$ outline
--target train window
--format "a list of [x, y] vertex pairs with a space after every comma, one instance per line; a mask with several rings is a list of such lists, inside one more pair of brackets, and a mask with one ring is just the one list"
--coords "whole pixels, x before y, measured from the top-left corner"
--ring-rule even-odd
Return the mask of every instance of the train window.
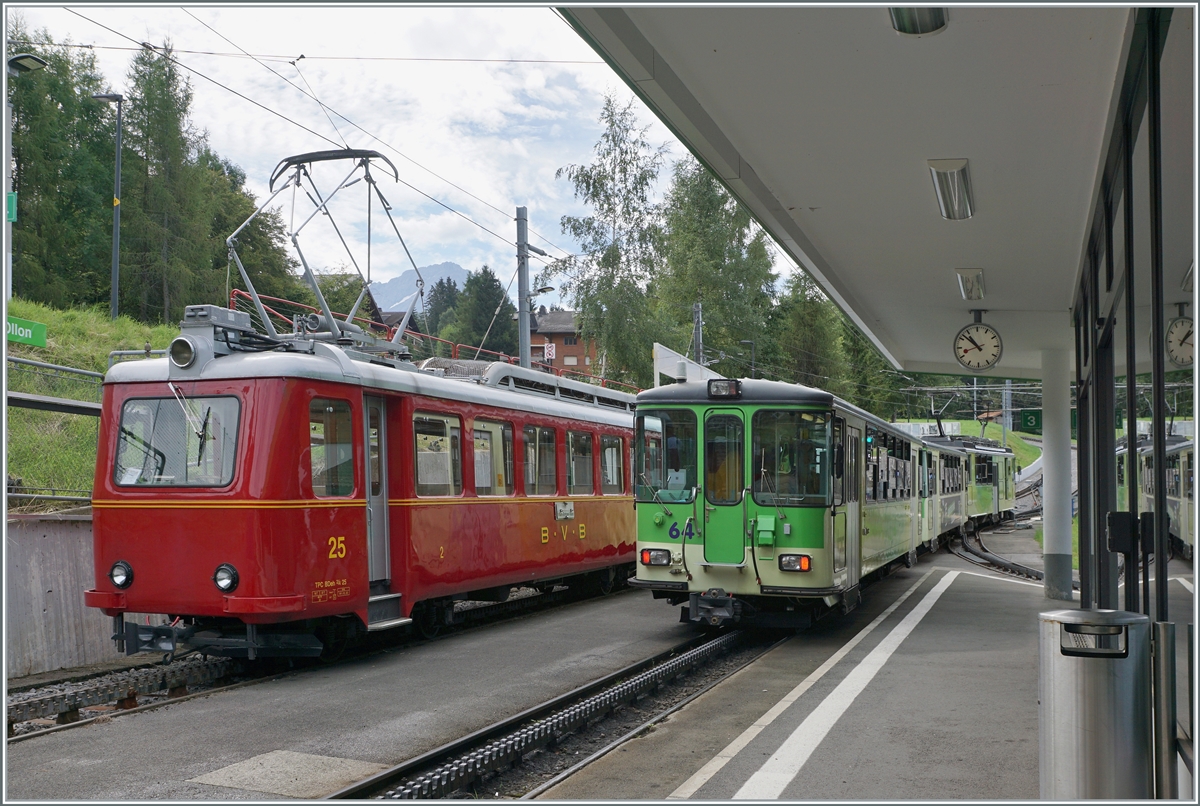
[[1125, 455], [1119, 455], [1116, 462], [1117, 480], [1117, 486], [1124, 486], [1126, 482], [1125, 465]]
[[438, 496], [459, 495], [462, 491], [461, 458], [461, 424], [457, 417], [417, 412], [414, 415], [414, 444], [416, 460], [416, 494], [422, 496]]
[[125, 486], [198, 486], [219, 487], [231, 484], [233, 477], [240, 404], [236, 397], [129, 399], [123, 404], [114, 473], [115, 484]]
[[697, 421], [694, 413], [687, 410], [638, 410], [635, 422], [635, 481], [636, 501], [643, 502], [689, 503], [698, 484], [697, 453]]
[[[830, 414], [821, 412], [777, 411], [758, 411], [752, 419], [751, 486], [755, 503], [766, 506], [825, 506], [828, 500], [830, 473], [828, 467]], [[712, 417], [706, 426], [711, 435], [716, 417]], [[740, 420], [736, 425], [740, 441]]]
[[618, 495], [624, 492], [624, 480], [623, 475], [624, 461], [623, 457], [624, 451], [623, 439], [619, 437], [601, 435], [601, 490], [604, 495]]
[[313, 494], [319, 497], [343, 496], [352, 494], [354, 481], [354, 464], [352, 460], [353, 437], [350, 405], [347, 401], [316, 398], [310, 402], [310, 421], [309, 425], [311, 477]]
[[732, 505], [741, 501], [744, 484], [744, 428], [740, 416], [720, 414], [709, 417], [705, 422], [705, 443], [704, 447], [705, 465], [705, 497], [711, 503], [721, 505]]
[[1165, 463], [1166, 469], [1166, 484], [1167, 496], [1178, 498], [1180, 494], [1179, 454], [1168, 456]]
[[568, 495], [589, 495], [594, 494], [593, 468], [593, 436], [583, 432], [567, 431], [567, 476]]
[[[832, 489], [832, 504], [836, 506], [844, 503], [846, 486], [844, 450], [845, 440], [845, 421], [840, 418], [835, 418], [833, 430], [833, 447], [831, 455], [833, 459], [831, 463]], [[837, 468], [836, 454], [840, 448], [842, 452], [842, 468]]]
[[1194, 472], [1193, 463], [1193, 452], [1189, 451], [1186, 455], [1187, 459], [1186, 464], [1186, 482], [1187, 496], [1189, 500], [1193, 499]]
[[555, 433], [553, 428], [525, 426], [523, 430], [525, 469], [524, 473], [525, 483], [525, 491], [527, 495], [555, 495], [557, 491]]
[[514, 460], [513, 427], [510, 423], [475, 420], [473, 433], [475, 481], [476, 494], [480, 496], [501, 496], [512, 495], [514, 487]]

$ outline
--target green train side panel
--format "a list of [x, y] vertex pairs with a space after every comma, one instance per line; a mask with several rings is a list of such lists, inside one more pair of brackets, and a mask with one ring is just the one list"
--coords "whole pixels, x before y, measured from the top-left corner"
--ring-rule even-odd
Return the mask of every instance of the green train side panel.
[[861, 537], [862, 575], [867, 574], [906, 554], [910, 549], [911, 521], [913, 514], [911, 499], [863, 505], [863, 522], [865, 534]]

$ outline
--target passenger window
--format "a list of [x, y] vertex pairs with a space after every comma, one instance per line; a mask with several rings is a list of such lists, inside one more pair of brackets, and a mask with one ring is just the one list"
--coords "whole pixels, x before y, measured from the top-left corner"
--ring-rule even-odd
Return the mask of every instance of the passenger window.
[[567, 431], [567, 477], [568, 495], [594, 495], [592, 435], [587, 433]]
[[618, 495], [624, 492], [624, 485], [623, 472], [624, 462], [623, 439], [619, 437], [607, 436], [601, 436], [601, 490], [604, 495]]
[[523, 430], [525, 471], [524, 469], [525, 491], [527, 495], [553, 495], [557, 493], [556, 472], [555, 430], [551, 428], [525, 426]]
[[416, 460], [416, 493], [420, 496], [442, 496], [459, 495], [462, 491], [461, 458], [461, 423], [457, 417], [417, 412], [414, 416], [414, 445]]
[[513, 478], [514, 460], [513, 428], [510, 423], [476, 420], [474, 424], [474, 461], [476, 494], [480, 496], [505, 496], [513, 494], [514, 484]]
[[349, 403], [343, 400], [313, 399], [310, 404], [310, 460], [312, 489], [315, 496], [322, 497], [346, 496], [352, 494], [354, 482], [353, 442], [351, 412]]
[[729, 415], [715, 415], [705, 420], [705, 495], [710, 503], [728, 505], [740, 502], [744, 485], [743, 438], [743, 427], [740, 417]]

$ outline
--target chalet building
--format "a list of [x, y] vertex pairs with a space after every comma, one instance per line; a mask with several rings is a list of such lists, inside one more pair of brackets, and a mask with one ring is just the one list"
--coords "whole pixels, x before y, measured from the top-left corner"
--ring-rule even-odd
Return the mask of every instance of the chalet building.
[[[577, 325], [577, 311], [548, 311], [543, 305], [535, 313], [531, 311], [530, 320], [531, 342], [531, 357], [532, 361], [563, 369], [589, 374], [594, 372], [592, 366], [596, 361], [596, 344], [590, 340], [586, 342], [580, 337]], [[553, 350], [547, 351], [546, 345], [553, 345]], [[546, 356], [549, 351], [553, 357]]]

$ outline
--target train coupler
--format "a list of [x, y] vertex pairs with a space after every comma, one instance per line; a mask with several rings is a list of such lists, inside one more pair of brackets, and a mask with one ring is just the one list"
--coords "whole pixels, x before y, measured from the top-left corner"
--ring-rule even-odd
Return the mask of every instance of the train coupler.
[[681, 608], [681, 621], [705, 624], [711, 626], [723, 626], [740, 620], [744, 603], [720, 588], [711, 588], [702, 593], [696, 592], [689, 595], [687, 609]]
[[118, 649], [128, 656], [141, 652], [174, 653], [180, 644], [189, 638], [193, 628], [189, 627], [180, 629], [170, 625], [150, 625], [124, 621], [117, 616], [114, 620], [115, 631], [113, 637]]

